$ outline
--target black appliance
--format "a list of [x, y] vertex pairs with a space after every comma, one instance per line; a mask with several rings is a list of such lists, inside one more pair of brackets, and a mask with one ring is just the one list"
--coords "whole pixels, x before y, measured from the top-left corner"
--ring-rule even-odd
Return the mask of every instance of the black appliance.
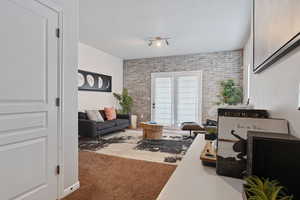
[[294, 195], [294, 199], [300, 199], [299, 181], [300, 179], [300, 140], [293, 136], [285, 134], [264, 133], [256, 132], [248, 132], [247, 155], [248, 159], [247, 164], [247, 174], [250, 175], [278, 180], [282, 186], [286, 187], [288, 193]]

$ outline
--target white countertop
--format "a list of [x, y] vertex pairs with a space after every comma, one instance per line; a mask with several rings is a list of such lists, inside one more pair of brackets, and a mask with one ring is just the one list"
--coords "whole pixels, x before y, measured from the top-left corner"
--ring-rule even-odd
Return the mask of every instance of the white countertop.
[[231, 178], [220, 176], [216, 174], [216, 169], [211, 167], [207, 167], [203, 166], [200, 159], [200, 155], [206, 143], [204, 139], [204, 135], [198, 135], [189, 149], [182, 161], [174, 172], [157, 199], [158, 200], [226, 200], [242, 200], [242, 187], [243, 181], [239, 179]]

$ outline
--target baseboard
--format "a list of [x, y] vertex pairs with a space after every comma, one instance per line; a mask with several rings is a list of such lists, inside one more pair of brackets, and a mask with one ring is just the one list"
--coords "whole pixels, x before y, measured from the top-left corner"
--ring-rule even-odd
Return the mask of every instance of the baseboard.
[[64, 190], [63, 195], [61, 198], [63, 198], [69, 195], [80, 188], [80, 182], [79, 181], [77, 182], [73, 185], [69, 187]]

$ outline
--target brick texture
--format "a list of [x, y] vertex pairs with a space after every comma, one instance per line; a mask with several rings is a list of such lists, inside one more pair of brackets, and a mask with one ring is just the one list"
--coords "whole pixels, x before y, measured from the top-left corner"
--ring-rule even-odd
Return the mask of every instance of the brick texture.
[[220, 82], [224, 80], [231, 79], [235, 80], [238, 85], [242, 87], [243, 79], [243, 72], [242, 67], [243, 55], [241, 50], [234, 51], [228, 51], [212, 53], [208, 53], [174, 56], [127, 60], [124, 61], [124, 87], [128, 88], [130, 94], [134, 99], [133, 114], [138, 115], [138, 121], [147, 121], [151, 119], [151, 73], [158, 72], [192, 71], [197, 71], [201, 70], [203, 73], [203, 84], [202, 115], [202, 119], [212, 118], [208, 114], [209, 109], [218, 101], [217, 95], [219, 94], [220, 88]]

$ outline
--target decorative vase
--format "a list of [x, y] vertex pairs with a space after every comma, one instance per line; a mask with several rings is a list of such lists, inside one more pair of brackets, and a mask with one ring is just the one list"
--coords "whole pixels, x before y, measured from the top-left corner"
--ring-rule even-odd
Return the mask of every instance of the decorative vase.
[[133, 129], [137, 129], [137, 115], [131, 115], [131, 127], [129, 128]]

